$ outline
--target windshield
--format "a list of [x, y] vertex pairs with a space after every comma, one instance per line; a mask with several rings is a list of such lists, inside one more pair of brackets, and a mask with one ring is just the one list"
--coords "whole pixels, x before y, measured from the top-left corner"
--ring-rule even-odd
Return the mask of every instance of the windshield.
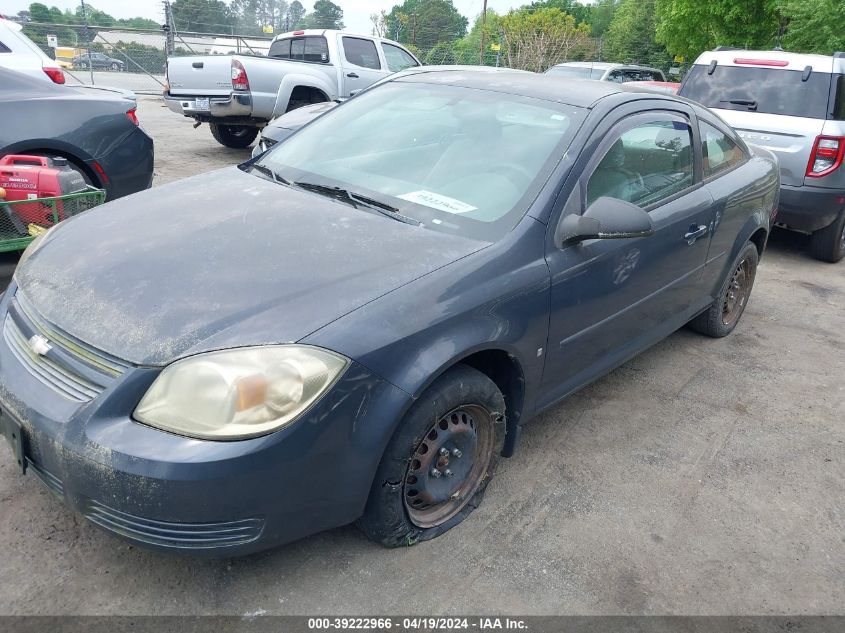
[[803, 82], [802, 71], [755, 67], [745, 67], [717, 65], [712, 74], [708, 74], [708, 66], [696, 65], [691, 70], [681, 88], [680, 95], [712, 108], [823, 119], [826, 118], [831, 78], [830, 73], [814, 72]]
[[265, 154], [255, 165], [271, 170], [279, 178], [328, 195], [330, 186], [372, 199], [432, 229], [493, 241], [510, 231], [526, 211], [564, 153], [587, 111], [549, 101], [449, 85], [394, 81], [364, 92], [326, 114]]
[[554, 66], [546, 71], [546, 74], [558, 76], [585, 79], [593, 79], [600, 80], [606, 71], [604, 68], [597, 68], [570, 66]]

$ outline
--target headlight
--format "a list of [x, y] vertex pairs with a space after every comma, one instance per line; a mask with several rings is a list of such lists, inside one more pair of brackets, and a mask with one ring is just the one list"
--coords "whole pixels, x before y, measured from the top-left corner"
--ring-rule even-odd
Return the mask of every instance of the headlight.
[[175, 362], [164, 369], [147, 392], [133, 414], [139, 422], [178, 434], [202, 439], [231, 440], [253, 437], [273, 432], [293, 422], [332, 386], [350, 363], [347, 358], [320, 348], [297, 345], [279, 345], [243, 348], [202, 354]]

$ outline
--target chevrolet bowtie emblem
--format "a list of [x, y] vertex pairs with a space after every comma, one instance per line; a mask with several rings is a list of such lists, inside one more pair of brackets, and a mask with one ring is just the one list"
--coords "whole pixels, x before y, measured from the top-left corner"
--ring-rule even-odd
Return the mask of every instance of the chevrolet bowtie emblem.
[[47, 338], [39, 334], [34, 334], [28, 341], [30, 349], [36, 354], [40, 356], [45, 355], [53, 348]]

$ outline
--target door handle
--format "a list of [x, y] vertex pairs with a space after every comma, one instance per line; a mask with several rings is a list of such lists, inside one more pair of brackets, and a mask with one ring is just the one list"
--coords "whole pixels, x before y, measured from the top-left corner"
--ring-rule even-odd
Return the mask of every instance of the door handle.
[[707, 234], [709, 230], [708, 226], [702, 225], [691, 225], [689, 231], [684, 235], [684, 239], [686, 240], [689, 245], [692, 245], [695, 241], [701, 237]]
[[351, 72], [346, 75], [348, 78], [352, 78], [356, 79], [359, 78], [359, 75], [353, 72]]

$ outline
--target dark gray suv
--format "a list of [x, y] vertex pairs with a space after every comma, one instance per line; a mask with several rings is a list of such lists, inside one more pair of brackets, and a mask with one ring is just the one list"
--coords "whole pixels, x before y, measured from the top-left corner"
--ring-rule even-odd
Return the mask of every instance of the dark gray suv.
[[845, 170], [842, 166], [845, 153], [845, 52], [830, 56], [799, 54], [779, 51], [717, 50], [704, 53], [698, 58], [682, 84], [679, 94], [699, 102], [713, 109], [747, 141], [770, 150], [779, 158], [781, 177], [781, 193], [777, 221], [787, 228], [811, 234], [811, 249], [814, 256], [822, 261], [837, 262], [845, 258]]

